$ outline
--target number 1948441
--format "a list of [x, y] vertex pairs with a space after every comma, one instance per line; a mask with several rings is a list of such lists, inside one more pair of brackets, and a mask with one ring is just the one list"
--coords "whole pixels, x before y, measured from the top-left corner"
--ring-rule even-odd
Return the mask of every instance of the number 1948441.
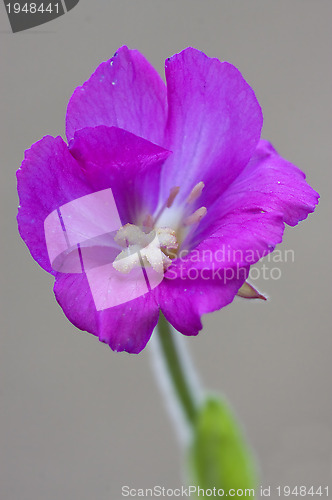
[[6, 4], [8, 14], [14, 13], [15, 14], [26, 13], [24, 14], [47, 13], [51, 14], [54, 13], [58, 14], [60, 8], [58, 3], [43, 3], [39, 4], [31, 2], [32, 3], [28, 2], [22, 5], [19, 2], [11, 3]]
[[293, 487], [287, 486], [279, 486], [276, 488], [278, 496], [300, 496], [304, 497], [305, 496], [328, 496], [328, 486], [324, 487], [320, 486], [318, 487], [310, 486], [312, 487], [302, 486], [297, 486]]

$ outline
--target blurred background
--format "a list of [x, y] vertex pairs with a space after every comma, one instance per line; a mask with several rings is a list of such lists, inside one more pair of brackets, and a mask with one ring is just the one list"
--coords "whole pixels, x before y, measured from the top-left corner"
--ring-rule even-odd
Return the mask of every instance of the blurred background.
[[86, 80], [102, 60], [106, 60], [123, 44], [139, 49], [162, 74], [165, 58], [191, 45], [211, 56], [234, 63], [255, 91], [265, 114], [263, 137], [271, 140], [280, 153], [305, 171], [309, 182], [322, 196], [317, 211], [297, 227], [286, 231], [282, 249], [294, 250], [294, 262], [266, 263], [269, 268], [280, 267], [281, 279], [259, 277], [251, 282], [270, 298], [267, 303], [236, 299], [232, 305], [204, 318], [204, 331], [196, 338], [185, 339], [206, 387], [223, 392], [233, 405], [259, 461], [262, 485], [284, 485], [331, 486], [332, 455], [331, 332], [331, 81], [332, 3], [328, 0], [261, 0], [241, 1], [153, 0], [81, 1], [71, 12], [47, 24], [21, 33], [11, 33], [3, 2], [0, 6], [0, 54], [1, 228], [1, 434], [0, 495], [3, 500], [120, 499], [123, 484], [142, 489], [156, 485], [174, 488], [184, 483], [181, 452], [153, 376], [149, 348], [139, 355], [116, 354], [90, 334], [79, 332], [68, 322], [53, 297], [51, 278], [34, 262], [18, 234], [15, 220], [17, 207], [15, 170], [20, 166], [25, 149], [46, 134], [64, 136], [66, 105], [74, 89]]

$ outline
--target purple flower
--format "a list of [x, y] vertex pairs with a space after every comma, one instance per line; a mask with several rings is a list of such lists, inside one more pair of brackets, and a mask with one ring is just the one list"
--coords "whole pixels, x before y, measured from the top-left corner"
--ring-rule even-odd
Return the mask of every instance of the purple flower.
[[[68, 105], [66, 124], [68, 145], [59, 137], [46, 136], [27, 151], [18, 176], [20, 207], [18, 217], [19, 230], [33, 257], [45, 270], [55, 276], [54, 294], [65, 314], [74, 325], [97, 336], [114, 350], [138, 353], [145, 347], [157, 322], [160, 310], [176, 329], [186, 335], [196, 335], [202, 327], [201, 315], [222, 308], [236, 296], [259, 296], [246, 282], [251, 265], [270, 252], [281, 242], [285, 223], [293, 226], [313, 212], [319, 196], [305, 181], [305, 175], [296, 167], [282, 158], [269, 143], [261, 139], [262, 113], [254, 93], [236, 68], [228, 63], [209, 58], [199, 51], [189, 48], [166, 60], [166, 86], [153, 68], [139, 52], [122, 47], [111, 60], [102, 63], [83, 86], [76, 89]], [[123, 276], [138, 269], [157, 272], [162, 264], [162, 280], [146, 292], [112, 307], [98, 307], [85, 269], [61, 273], [51, 260], [45, 234], [48, 222], [54, 217], [64, 225], [60, 210], [76, 200], [85, 200], [87, 204], [77, 210], [82, 236], [94, 234], [91, 226], [105, 227], [106, 234], [111, 213], [104, 199], [112, 192], [121, 223], [111, 244], [100, 245], [104, 250], [113, 248], [112, 272]], [[157, 236], [160, 245], [152, 246], [153, 235]], [[94, 283], [96, 289], [102, 278], [99, 266], [99, 276]], [[59, 241], [53, 225], [54, 242]], [[97, 258], [102, 263], [106, 252]]]

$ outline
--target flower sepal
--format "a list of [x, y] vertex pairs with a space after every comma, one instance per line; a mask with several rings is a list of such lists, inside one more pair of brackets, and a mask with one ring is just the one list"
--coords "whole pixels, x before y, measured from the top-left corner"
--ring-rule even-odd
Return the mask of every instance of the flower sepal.
[[251, 299], [260, 299], [266, 301], [267, 299], [266, 297], [259, 292], [247, 281], [246, 280], [238, 291], [236, 295], [242, 298]]

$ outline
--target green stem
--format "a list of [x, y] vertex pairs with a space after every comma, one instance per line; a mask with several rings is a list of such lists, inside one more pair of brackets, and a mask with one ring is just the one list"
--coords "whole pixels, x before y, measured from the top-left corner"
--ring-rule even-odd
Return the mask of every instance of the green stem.
[[174, 335], [169, 324], [161, 313], [157, 329], [160, 343], [160, 347], [163, 355], [168, 374], [184, 413], [189, 423], [193, 424], [196, 417], [197, 410], [194, 396], [191, 389], [190, 384], [183, 367], [174, 339]]

